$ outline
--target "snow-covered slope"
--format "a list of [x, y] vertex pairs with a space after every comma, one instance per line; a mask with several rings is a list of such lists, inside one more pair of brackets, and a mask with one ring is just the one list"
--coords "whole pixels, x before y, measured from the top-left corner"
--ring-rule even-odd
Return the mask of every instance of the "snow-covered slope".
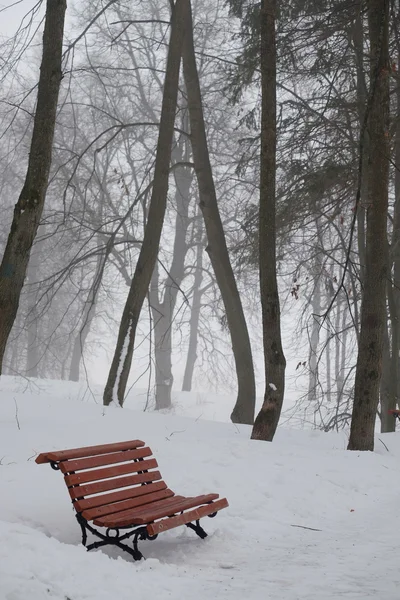
[[[104, 409], [88, 395], [83, 396], [77, 386], [63, 383], [42, 383], [39, 389], [5, 377], [0, 379], [0, 600], [75, 600], [228, 599], [326, 600], [352, 599], [399, 600], [400, 578], [397, 566], [400, 535], [397, 514], [400, 497], [400, 434], [381, 436], [388, 449], [378, 439], [375, 453], [347, 453], [345, 436], [281, 429], [273, 444], [249, 441], [249, 427], [117, 408]], [[127, 555], [109, 548], [89, 553], [80, 545], [80, 534], [62, 477], [45, 465], [35, 465], [34, 456], [41, 451], [132, 439], [141, 438], [151, 446], [166, 481], [174, 491], [189, 495], [215, 491], [227, 497], [231, 505], [214, 519], [203, 520], [210, 537], [203, 541], [184, 527], [168, 532], [140, 546], [148, 560], [134, 564]]]

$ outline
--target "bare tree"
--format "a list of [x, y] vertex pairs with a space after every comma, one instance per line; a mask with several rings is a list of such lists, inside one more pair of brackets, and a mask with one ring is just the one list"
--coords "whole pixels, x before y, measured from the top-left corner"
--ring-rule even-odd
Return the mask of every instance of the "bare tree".
[[191, 391], [195, 364], [197, 359], [198, 335], [201, 307], [201, 300], [203, 293], [201, 286], [203, 278], [203, 254], [204, 250], [203, 237], [203, 227], [201, 221], [195, 234], [196, 238], [196, 255], [194, 269], [194, 277], [192, 295], [192, 303], [190, 312], [189, 329], [189, 341], [182, 387], [182, 391]]
[[124, 401], [125, 393], [132, 360], [136, 330], [142, 306], [147, 294], [158, 253], [166, 206], [168, 189], [169, 171], [178, 92], [180, 65], [186, 18], [187, 6], [185, 0], [177, 0], [172, 15], [170, 40], [165, 78], [158, 140], [152, 192], [143, 242], [122, 317], [115, 351], [104, 393], [104, 404], [107, 405], [118, 398], [118, 402], [122, 405]]
[[265, 392], [263, 405], [255, 421], [252, 435], [253, 439], [272, 441], [278, 424], [283, 402], [285, 385], [285, 369], [286, 363], [282, 347], [280, 325], [280, 306], [277, 281], [276, 258], [276, 60], [275, 20], [276, 16], [276, 0], [262, 0], [260, 17], [261, 21], [261, 84], [262, 104], [261, 127], [260, 184], [259, 243], [260, 281], [263, 329], [265, 376]]
[[66, 0], [47, 0], [43, 42], [43, 52], [38, 89], [37, 104], [34, 121], [28, 168], [24, 185], [14, 210], [13, 220], [0, 268], [0, 374], [7, 341], [17, 314], [21, 292], [26, 274], [31, 248], [37, 231], [44, 206], [52, 155], [52, 150], [59, 91], [62, 77], [62, 49], [66, 4]]
[[[174, 232], [175, 237], [172, 252], [172, 262], [162, 285], [157, 263], [152, 277], [149, 294], [154, 324], [155, 377], [156, 381], [156, 409], [167, 408], [171, 407], [171, 394], [173, 382], [172, 363], [172, 333], [174, 314], [178, 294], [185, 275], [185, 260], [188, 248], [186, 236], [189, 225], [189, 213], [190, 191], [193, 176], [190, 167], [178, 163], [181, 162], [189, 162], [188, 140], [184, 134], [173, 150], [172, 159], [175, 164], [174, 175], [176, 190], [175, 194], [176, 212]], [[187, 119], [184, 113], [182, 131], [186, 130], [185, 124]]]
[[381, 375], [384, 331], [386, 316], [386, 287], [388, 275], [387, 236], [389, 154], [389, 0], [371, 0], [368, 4], [368, 15], [371, 59], [370, 90], [368, 122], [369, 138], [368, 177], [368, 197], [366, 243], [366, 264], [362, 298], [361, 323], [355, 382], [354, 399], [350, 436], [348, 450], [373, 450], [375, 421], [378, 406]]
[[193, 40], [193, 26], [190, 0], [185, 0], [188, 6], [187, 13], [185, 38], [183, 50], [183, 69], [188, 101], [194, 166], [198, 183], [200, 198], [200, 206], [204, 219], [208, 243], [207, 249], [223, 301], [230, 332], [238, 382], [237, 400], [231, 416], [233, 422], [252, 424], [254, 419], [255, 397], [255, 379], [250, 340], [242, 305], [231, 264], [225, 238], [224, 231], [219, 211], [209, 154], [204, 119], [202, 101]]

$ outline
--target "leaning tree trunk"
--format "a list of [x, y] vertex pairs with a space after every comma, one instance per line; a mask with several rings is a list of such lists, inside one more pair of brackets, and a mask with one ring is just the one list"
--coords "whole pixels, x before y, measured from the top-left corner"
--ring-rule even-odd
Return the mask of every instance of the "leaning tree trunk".
[[184, 0], [188, 6], [188, 14], [186, 24], [186, 32], [183, 50], [183, 70], [188, 99], [194, 166], [198, 183], [200, 199], [200, 206], [204, 219], [208, 242], [207, 250], [221, 294], [224, 305], [231, 338], [238, 382], [238, 391], [237, 400], [231, 416], [233, 422], [252, 424], [254, 419], [255, 399], [255, 379], [250, 340], [241, 301], [230, 261], [218, 205], [208, 149], [199, 79], [196, 62], [193, 37], [193, 27], [190, 0]]
[[368, 7], [371, 65], [369, 108], [368, 122], [369, 138], [367, 226], [366, 239], [366, 265], [362, 299], [360, 336], [356, 370], [354, 398], [350, 436], [348, 450], [374, 450], [374, 431], [382, 369], [383, 339], [386, 315], [385, 295], [388, 272], [387, 245], [387, 231], [389, 148], [389, 65], [388, 38], [389, 4], [388, 0], [369, 0]]
[[259, 237], [260, 283], [261, 296], [265, 374], [265, 392], [263, 405], [256, 419], [252, 434], [253, 439], [272, 441], [280, 418], [284, 395], [286, 362], [282, 348], [280, 324], [280, 308], [277, 279], [276, 260], [276, 113], [276, 43], [275, 38], [276, 0], [262, 0], [260, 17], [261, 21], [261, 89], [262, 99], [261, 132], [260, 183]]
[[157, 257], [166, 208], [171, 152], [177, 102], [181, 55], [186, 18], [187, 6], [186, 0], [177, 0], [172, 14], [170, 39], [164, 87], [152, 193], [149, 207], [147, 223], [145, 227], [144, 237], [130, 289], [121, 320], [116, 348], [104, 392], [103, 401], [105, 405], [109, 405], [112, 401], [118, 399], [119, 405], [123, 404], [133, 353], [136, 330], [142, 306], [147, 294]]
[[66, 0], [47, 0], [46, 14], [43, 38], [43, 52], [38, 89], [37, 103], [27, 171], [25, 182], [15, 208], [9, 235], [0, 268], [0, 375], [7, 341], [16, 317], [29, 259], [31, 248], [37, 232], [44, 205], [52, 155], [52, 149], [60, 84], [62, 77], [62, 47], [66, 4]]

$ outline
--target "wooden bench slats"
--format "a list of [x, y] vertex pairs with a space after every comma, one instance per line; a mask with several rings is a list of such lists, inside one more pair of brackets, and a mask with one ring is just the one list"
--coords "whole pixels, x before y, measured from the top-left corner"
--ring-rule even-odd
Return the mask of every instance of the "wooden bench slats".
[[115, 477], [119, 475], [126, 475], [131, 473], [147, 471], [154, 468], [157, 468], [158, 462], [154, 459], [140, 461], [99, 469], [95, 469], [71, 475], [66, 475], [65, 479], [67, 486], [78, 485], [95, 481], [103, 480]]
[[[217, 500], [220, 496], [217, 494], [209, 494], [190, 498], [186, 498], [181, 502], [173, 503], [172, 506], [161, 507], [158, 509], [154, 510], [150, 506], [146, 511], [146, 508], [135, 511], [134, 524], [146, 524], [150, 522], [166, 516], [172, 515], [179, 512]], [[168, 512], [172, 510], [174, 512]]]
[[74, 487], [69, 487], [69, 492], [72, 499], [81, 498], [91, 495], [97, 494], [111, 490], [159, 480], [162, 478], [159, 471], [150, 471], [150, 472], [137, 475], [123, 477], [110, 479], [85, 485], [81, 485]]
[[145, 445], [144, 441], [138, 440], [130, 441], [85, 447], [60, 451], [44, 453], [40, 454], [35, 460], [36, 463], [40, 464], [48, 462], [65, 460], [88, 457], [97, 455], [136, 449]]
[[136, 450], [131, 450], [96, 456], [88, 458], [83, 458], [75, 460], [68, 460], [59, 463], [59, 468], [64, 474], [111, 464], [120, 463], [141, 458], [144, 458], [152, 455], [152, 450], [148, 447], [144, 447]]
[[127, 489], [82, 499], [74, 501], [74, 506], [77, 512], [80, 512], [84, 510], [103, 506], [125, 500], [138, 497], [168, 488], [164, 481], [158, 481], [156, 482], [138, 486]]
[[[142, 505], [146, 505], [167, 498], [174, 497], [174, 492], [168, 488], [152, 493], [144, 494], [136, 497], [95, 508], [88, 509], [82, 512], [82, 516], [88, 521], [116, 513], [120, 513], [125, 510], [131, 509]], [[146, 488], [151, 486], [142, 486]]]
[[[137, 509], [128, 509], [128, 510], [98, 518], [94, 520], [94, 524], [105, 527], [114, 527], [118, 522], [118, 526], [124, 526], [125, 521], [129, 521], [129, 525], [133, 524], [132, 515]], [[138, 509], [146, 508], [149, 509], [155, 509], [163, 506], [167, 507], [175, 505], [187, 499], [183, 496], [174, 496], [158, 500], [144, 506], [139, 506]]]
[[155, 523], [147, 524], [147, 531], [152, 536], [168, 530], [178, 526], [198, 520], [201, 518], [211, 514], [229, 506], [227, 499], [223, 498], [212, 503], [170, 518], [164, 519]]
[[109, 527], [131, 525], [137, 525], [146, 524], [157, 519], [177, 513], [211, 501], [219, 497], [218, 494], [210, 494], [191, 498], [187, 498], [180, 496], [158, 502], [151, 506], [141, 507], [127, 511], [120, 515], [117, 513], [101, 519], [102, 525]]

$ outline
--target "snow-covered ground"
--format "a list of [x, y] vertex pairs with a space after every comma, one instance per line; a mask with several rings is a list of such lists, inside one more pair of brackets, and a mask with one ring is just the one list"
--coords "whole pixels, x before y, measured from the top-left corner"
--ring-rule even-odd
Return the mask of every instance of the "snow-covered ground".
[[[400, 526], [397, 519], [400, 496], [400, 434], [380, 435], [388, 450], [378, 438], [375, 453], [347, 453], [345, 435], [280, 429], [273, 444], [249, 441], [250, 428], [211, 420], [217, 415], [229, 414], [231, 402], [186, 395], [189, 417], [176, 416], [185, 412], [185, 399], [182, 395], [173, 415], [112, 407], [106, 410], [79, 386], [62, 382], [38, 382], [38, 386], [2, 376], [0, 386], [0, 598], [8, 600], [163, 600], [238, 599], [321, 600], [357, 599], [398, 600], [400, 596], [400, 576], [397, 562], [400, 545]], [[227, 497], [231, 505], [214, 519], [203, 519], [209, 537], [203, 541], [184, 527], [160, 535], [157, 540], [140, 545], [148, 560], [135, 563], [121, 552], [108, 548], [89, 553], [80, 545], [80, 534], [62, 477], [46, 465], [36, 465], [33, 458], [42, 451], [133, 439], [144, 439], [153, 450], [165, 480], [174, 491], [188, 495], [215, 492]], [[142, 407], [139, 393], [136, 408]]]

